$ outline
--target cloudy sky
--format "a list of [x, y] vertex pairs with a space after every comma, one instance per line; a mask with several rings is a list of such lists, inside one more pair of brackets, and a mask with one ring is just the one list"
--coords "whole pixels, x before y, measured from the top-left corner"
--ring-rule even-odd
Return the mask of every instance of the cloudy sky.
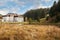
[[57, 0], [0, 0], [0, 14], [3, 14], [4, 15], [8, 13], [12, 13], [23, 14], [27, 11], [33, 9], [44, 8], [51, 7], [52, 6], [54, 1], [59, 1]]

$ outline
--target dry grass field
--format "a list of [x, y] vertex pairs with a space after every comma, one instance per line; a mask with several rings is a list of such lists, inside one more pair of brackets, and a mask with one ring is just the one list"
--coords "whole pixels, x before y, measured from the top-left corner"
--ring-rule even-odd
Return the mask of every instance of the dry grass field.
[[56, 27], [58, 26], [50, 25], [26, 25], [14, 24], [0, 24], [0, 40], [60, 40], [60, 28]]

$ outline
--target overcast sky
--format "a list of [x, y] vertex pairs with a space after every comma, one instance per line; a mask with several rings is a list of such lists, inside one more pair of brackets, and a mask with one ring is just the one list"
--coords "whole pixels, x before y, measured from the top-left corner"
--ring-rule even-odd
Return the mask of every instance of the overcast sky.
[[27, 11], [33, 9], [44, 8], [51, 7], [52, 6], [54, 1], [59, 1], [57, 0], [0, 0], [0, 14], [3, 14], [4, 15], [8, 13], [14, 13], [23, 14]]

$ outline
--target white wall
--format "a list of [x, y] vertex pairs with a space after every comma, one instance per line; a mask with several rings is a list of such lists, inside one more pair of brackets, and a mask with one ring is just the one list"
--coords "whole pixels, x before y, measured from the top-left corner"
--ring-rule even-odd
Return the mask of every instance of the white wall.
[[3, 17], [2, 22], [13, 22], [13, 17]]
[[15, 20], [18, 22], [24, 22], [24, 18], [22, 17], [15, 17]]
[[12, 16], [10, 17], [9, 18], [9, 22], [14, 22], [14, 17]]
[[22, 17], [15, 17], [15, 19], [12, 15], [11, 17], [3, 17], [2, 22], [24, 22], [24, 18]]
[[8, 22], [9, 21], [9, 17], [3, 17], [2, 21], [4, 22]]

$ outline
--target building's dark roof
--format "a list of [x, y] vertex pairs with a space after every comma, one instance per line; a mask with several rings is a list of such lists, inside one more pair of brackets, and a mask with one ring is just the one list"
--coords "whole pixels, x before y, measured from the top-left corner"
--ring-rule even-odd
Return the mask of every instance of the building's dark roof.
[[8, 13], [7, 15], [3, 15], [3, 17], [11, 16], [18, 17], [23, 17], [23, 15], [19, 15], [15, 13]]
[[6, 15], [10, 15], [13, 16], [11, 15], [16, 16], [19, 14], [13, 13], [9, 13]]

